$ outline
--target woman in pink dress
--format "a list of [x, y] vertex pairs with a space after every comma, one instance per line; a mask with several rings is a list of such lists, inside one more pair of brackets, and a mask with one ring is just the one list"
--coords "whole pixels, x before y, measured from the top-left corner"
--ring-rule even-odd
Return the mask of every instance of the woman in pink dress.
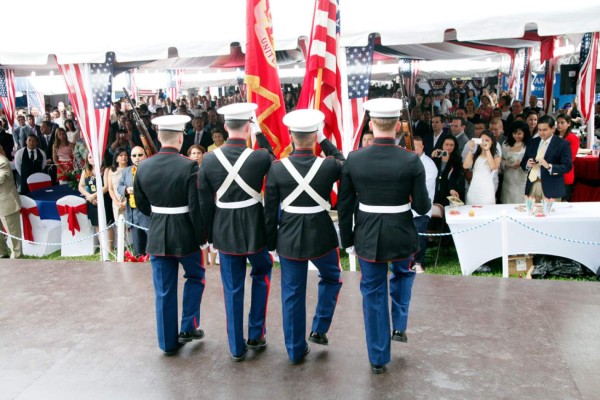
[[74, 147], [74, 143], [69, 142], [65, 129], [58, 127], [55, 132], [55, 140], [53, 146], [53, 161], [57, 168], [57, 178], [60, 184], [67, 184], [67, 174], [73, 171], [73, 163], [74, 155], [73, 151]]

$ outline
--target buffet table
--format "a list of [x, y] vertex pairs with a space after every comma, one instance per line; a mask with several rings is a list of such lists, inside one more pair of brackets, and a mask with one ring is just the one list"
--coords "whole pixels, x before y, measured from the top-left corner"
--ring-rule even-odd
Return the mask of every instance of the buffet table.
[[584, 156], [578, 155], [574, 161], [575, 183], [574, 191], [572, 195], [571, 201], [575, 202], [600, 201], [600, 181], [599, 158], [589, 155]]
[[[486, 262], [502, 256], [502, 214], [506, 212], [508, 255], [529, 254], [543, 254], [565, 257], [581, 263], [596, 273], [600, 264], [600, 245], [575, 243], [559, 239], [563, 238], [581, 241], [600, 243], [600, 202], [583, 202], [581, 203], [555, 203], [552, 211], [549, 216], [528, 215], [523, 205], [502, 205], [446, 207], [445, 212], [446, 221], [452, 233], [463, 275], [469, 275]], [[560, 238], [549, 237], [539, 232], [553, 235]], [[469, 217], [470, 209], [474, 215]]]

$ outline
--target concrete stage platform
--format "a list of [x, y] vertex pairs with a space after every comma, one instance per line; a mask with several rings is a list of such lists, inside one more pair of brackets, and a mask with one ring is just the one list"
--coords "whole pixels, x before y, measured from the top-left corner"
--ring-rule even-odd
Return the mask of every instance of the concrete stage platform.
[[[201, 320], [206, 339], [186, 345], [176, 357], [165, 357], [157, 348], [150, 266], [146, 264], [120, 264], [66, 261], [0, 260], [0, 399], [146, 399], [495, 399], [600, 399], [600, 284], [593, 282], [537, 281], [494, 278], [418, 275], [413, 292], [407, 344], [392, 342], [392, 361], [384, 375], [372, 375], [367, 361], [359, 286], [360, 274], [348, 272], [343, 275], [344, 282], [327, 347], [311, 345], [311, 352], [302, 365], [289, 366], [282, 336], [279, 270], [274, 270], [268, 316], [268, 347], [264, 353], [249, 352], [245, 363], [232, 363], [226, 341], [222, 287], [217, 269], [208, 269]], [[309, 273], [309, 321], [315, 306], [317, 274]]]

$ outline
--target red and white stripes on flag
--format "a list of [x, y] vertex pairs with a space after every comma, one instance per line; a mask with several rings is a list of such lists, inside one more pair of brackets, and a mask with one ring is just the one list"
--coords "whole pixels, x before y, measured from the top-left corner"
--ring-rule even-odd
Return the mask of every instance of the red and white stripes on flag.
[[12, 128], [14, 124], [15, 116], [15, 90], [14, 69], [0, 69], [0, 101], [1, 105], [10, 127]]
[[127, 81], [130, 95], [132, 99], [138, 100], [140, 94], [138, 93], [135, 76], [136, 76], [136, 70], [138, 69], [132, 69], [127, 71]]
[[415, 85], [416, 87], [419, 71], [419, 60], [418, 60], [404, 58], [400, 60], [400, 72], [404, 87], [406, 91], [405, 95], [408, 99], [414, 97], [415, 93]]
[[596, 74], [598, 52], [599, 32], [584, 34], [581, 45], [580, 56], [580, 68], [576, 90], [576, 97], [578, 101], [580, 112], [585, 122], [590, 120], [594, 114], [594, 102], [595, 96]]
[[315, 0], [315, 4], [305, 77], [297, 108], [313, 108], [322, 111], [325, 115], [324, 135], [334, 144], [342, 150], [342, 117], [340, 57], [338, 57], [340, 32], [340, 17], [338, 1], [334, 0]]
[[546, 115], [551, 115], [552, 111], [553, 90], [554, 86], [555, 62], [555, 59], [550, 59], [545, 61], [545, 66], [544, 89], [544, 111]]
[[110, 112], [112, 88], [112, 73], [114, 57], [110, 52], [105, 63], [97, 64], [70, 64], [58, 65], [65, 80], [70, 102], [73, 108], [81, 129], [81, 134], [92, 153], [100, 156], [98, 160], [102, 159], [106, 145], [108, 128], [110, 121]]
[[181, 77], [183, 73], [183, 69], [170, 69], [166, 71], [167, 73], [167, 90], [166, 95], [174, 102], [179, 96], [182, 81]]
[[524, 61], [523, 84], [523, 93], [521, 97], [524, 104], [526, 104], [531, 94], [531, 56], [534, 48], [524, 48]]

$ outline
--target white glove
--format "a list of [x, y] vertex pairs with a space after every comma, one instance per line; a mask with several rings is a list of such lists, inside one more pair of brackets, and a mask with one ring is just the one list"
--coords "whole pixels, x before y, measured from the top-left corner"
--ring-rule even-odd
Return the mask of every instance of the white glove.
[[347, 251], [348, 255], [356, 256], [355, 248], [356, 247], [352, 246], [348, 248], [346, 248], [346, 253]]
[[319, 127], [317, 131], [317, 137], [318, 143], [320, 143], [324, 140], [326, 139], [326, 138], [323, 131], [324, 124], [322, 123], [318, 125], [320, 126]]
[[213, 245], [211, 242], [209, 245], [210, 252], [213, 253], [217, 253], [218, 251]]
[[257, 134], [262, 132], [259, 124], [257, 116], [255, 112], [253, 112], [252, 117], [251, 117], [253, 122], [250, 123], [251, 127], [251, 132], [253, 135], [257, 135]]
[[204, 244], [200, 246], [200, 250], [204, 250], [208, 248], [209, 247], [209, 243], [208, 242], [204, 243]]
[[279, 261], [279, 257], [277, 251], [269, 251], [269, 253], [271, 256], [274, 262], [275, 261]]

